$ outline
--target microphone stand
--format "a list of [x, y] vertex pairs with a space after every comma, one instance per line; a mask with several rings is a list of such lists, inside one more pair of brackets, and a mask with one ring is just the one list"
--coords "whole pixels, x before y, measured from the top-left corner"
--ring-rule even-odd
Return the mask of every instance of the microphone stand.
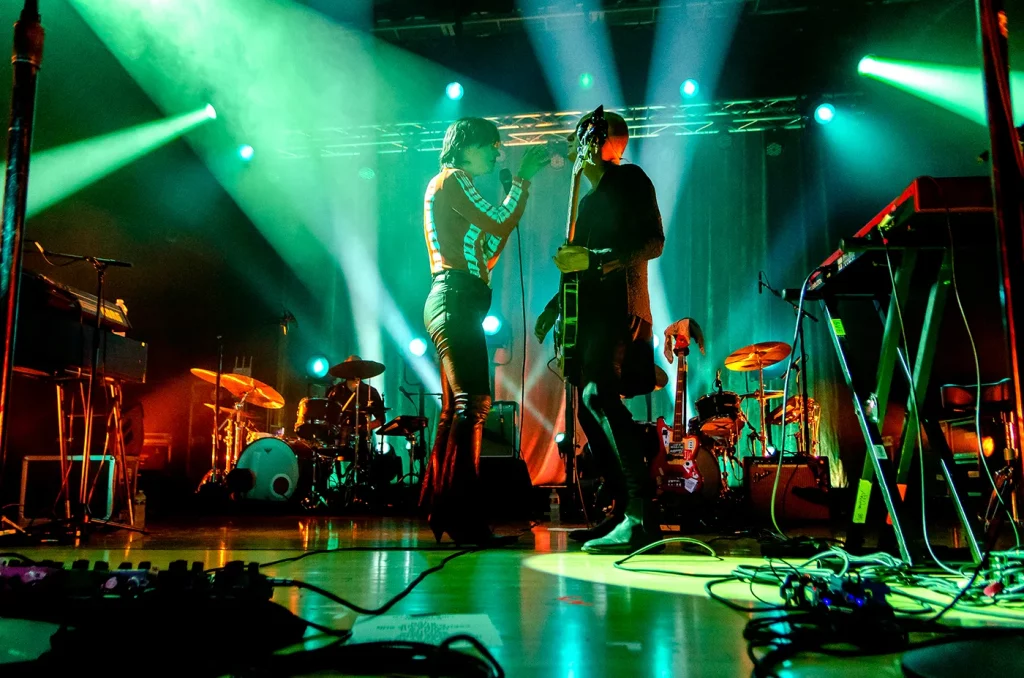
[[[91, 361], [85, 396], [83, 433], [84, 437], [79, 492], [79, 514], [75, 517], [79, 528], [92, 524], [99, 524], [144, 533], [144, 531], [129, 524], [124, 524], [106, 520], [93, 520], [90, 515], [89, 503], [90, 495], [88, 478], [90, 468], [93, 437], [93, 422], [95, 410], [95, 393], [97, 381], [103, 383], [104, 361], [100, 357], [103, 340], [103, 319], [105, 308], [103, 293], [106, 272], [108, 268], [132, 268], [131, 262], [98, 257], [52, 252], [46, 250], [37, 242], [37, 247], [46, 259], [60, 258], [70, 263], [77, 262], [89, 262], [93, 267], [97, 276], [95, 321], [92, 328], [91, 345]], [[131, 496], [127, 496], [130, 490], [126, 481], [125, 486], [129, 520], [134, 520]]]
[[2, 359], [0, 363], [0, 486], [4, 476], [8, 431], [7, 420], [14, 363], [18, 297], [22, 265], [22, 239], [26, 217], [30, 156], [36, 99], [37, 76], [41, 65], [45, 33], [41, 25], [37, 0], [26, 0], [19, 18], [14, 27], [13, 52], [13, 76], [2, 219], [0, 230], [0, 312], [2, 316]]
[[[800, 307], [798, 303], [793, 302], [792, 297], [788, 290], [779, 291], [771, 287], [767, 280], [761, 281], [759, 278], [759, 283], [773, 295], [791, 305], [795, 312], [799, 312], [797, 333], [799, 348], [799, 355], [800, 369], [803, 373], [799, 383], [801, 407], [800, 412], [800, 432], [803, 455], [811, 456], [808, 406], [809, 402], [808, 387], [808, 364], [805, 351], [804, 328], [804, 319], [808, 318], [814, 322], [819, 322], [817, 318]], [[786, 403], [783, 403], [782, 420], [781, 424], [784, 444], [786, 417]], [[795, 296], [799, 299], [799, 293]]]

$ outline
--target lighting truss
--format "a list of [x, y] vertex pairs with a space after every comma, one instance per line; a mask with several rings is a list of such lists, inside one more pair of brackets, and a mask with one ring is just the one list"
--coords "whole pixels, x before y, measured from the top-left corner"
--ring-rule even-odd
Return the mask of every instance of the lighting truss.
[[[807, 122], [804, 97], [778, 97], [774, 98], [656, 106], [631, 107], [616, 110], [628, 122], [631, 138], [720, 134], [803, 129]], [[309, 131], [293, 130], [285, 132], [278, 154], [283, 159], [348, 157], [369, 152], [402, 153], [412, 151], [439, 152], [450, 119], [428, 122], [413, 122], [344, 127], [328, 127]], [[566, 111], [519, 114], [490, 117], [502, 132], [507, 147], [545, 144], [551, 137], [565, 137], [572, 129], [584, 111]]]

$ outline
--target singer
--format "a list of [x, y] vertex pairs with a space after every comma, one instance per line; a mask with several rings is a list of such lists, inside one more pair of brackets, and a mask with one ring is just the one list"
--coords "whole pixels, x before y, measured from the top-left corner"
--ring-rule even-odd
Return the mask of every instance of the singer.
[[428, 183], [424, 205], [424, 231], [433, 281], [424, 308], [424, 322], [441, 362], [442, 406], [420, 502], [429, 511], [429, 526], [439, 542], [445, 532], [458, 544], [497, 546], [515, 541], [514, 537], [496, 537], [487, 525], [479, 489], [478, 475], [483, 429], [491, 403], [487, 350], [482, 325], [491, 303], [490, 273], [525, 210], [531, 179], [550, 162], [545, 146], [533, 146], [526, 152], [502, 204], [495, 206], [484, 199], [473, 184], [474, 177], [493, 172], [501, 149], [499, 130], [492, 122], [479, 118], [462, 118], [447, 128], [440, 156], [440, 172]]
[[[654, 488], [643, 457], [643, 451], [632, 416], [619, 395], [634, 396], [651, 392], [655, 386], [652, 322], [648, 286], [648, 261], [662, 255], [664, 232], [653, 183], [637, 165], [619, 165], [628, 141], [628, 127], [621, 116], [606, 111], [609, 136], [600, 149], [593, 152], [583, 170], [592, 190], [580, 200], [574, 241], [559, 249], [554, 261], [562, 273], [582, 271], [579, 290], [578, 348], [581, 366], [579, 375], [566, 375], [578, 388], [582, 406], [577, 409], [578, 419], [616, 503], [612, 511], [596, 528], [569, 533], [574, 540], [585, 542], [583, 549], [590, 553], [629, 553], [660, 538], [660, 523], [653, 502]], [[538, 320], [534, 332], [541, 342], [558, 318], [558, 298], [556, 294]], [[578, 133], [569, 136], [570, 162], [576, 162]], [[589, 116], [584, 116], [575, 129], [579, 132]]]

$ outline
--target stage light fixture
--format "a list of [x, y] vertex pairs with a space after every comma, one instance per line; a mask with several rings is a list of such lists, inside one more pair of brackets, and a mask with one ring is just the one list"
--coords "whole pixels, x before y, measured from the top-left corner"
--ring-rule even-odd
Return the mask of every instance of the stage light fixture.
[[560, 432], [556, 434], [554, 439], [556, 444], [561, 444], [565, 439], [565, 434], [564, 432]]
[[217, 118], [217, 113], [215, 108], [212, 104], [208, 104], [205, 108], [205, 113], [209, 119], [214, 120]]
[[311, 357], [307, 363], [307, 372], [309, 376], [319, 379], [325, 377], [327, 374], [330, 366], [327, 357], [320, 355], [316, 355]]
[[580, 74], [578, 79], [579, 85], [581, 89], [587, 90], [591, 89], [594, 85], [594, 78], [589, 72], [585, 72]]
[[369, 167], [363, 167], [358, 170], [358, 176], [362, 179], [368, 181], [374, 179], [376, 175], [375, 171]]
[[413, 355], [419, 357], [423, 356], [426, 352], [427, 347], [425, 342], [419, 338], [414, 338], [409, 343], [409, 352]]
[[680, 85], [680, 92], [683, 97], [691, 98], [697, 95], [699, 91], [699, 83], [693, 79], [687, 79]]
[[858, 73], [862, 75], [871, 74], [875, 72], [876, 61], [872, 55], [866, 55], [858, 62]]
[[458, 82], [450, 82], [446, 88], [446, 95], [449, 99], [454, 101], [461, 100], [464, 95], [464, 87]]
[[238, 152], [240, 158], [245, 161], [250, 161], [254, 156], [254, 148], [250, 145], [246, 144], [239, 147]]
[[497, 316], [489, 315], [488, 314], [482, 322], [483, 329], [486, 335], [493, 336], [499, 332], [502, 326], [501, 320]]
[[835, 117], [836, 111], [833, 105], [828, 103], [824, 103], [815, 108], [814, 117], [817, 123], [824, 125], [830, 123]]

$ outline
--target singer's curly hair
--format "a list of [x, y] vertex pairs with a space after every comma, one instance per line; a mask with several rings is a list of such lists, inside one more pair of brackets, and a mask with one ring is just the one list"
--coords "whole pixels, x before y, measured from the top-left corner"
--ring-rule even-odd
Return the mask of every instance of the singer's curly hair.
[[441, 169], [454, 167], [463, 161], [463, 154], [465, 149], [475, 146], [489, 146], [500, 141], [500, 135], [497, 126], [492, 122], [482, 118], [471, 117], [457, 120], [450, 125], [446, 131], [440, 156], [440, 165]]

